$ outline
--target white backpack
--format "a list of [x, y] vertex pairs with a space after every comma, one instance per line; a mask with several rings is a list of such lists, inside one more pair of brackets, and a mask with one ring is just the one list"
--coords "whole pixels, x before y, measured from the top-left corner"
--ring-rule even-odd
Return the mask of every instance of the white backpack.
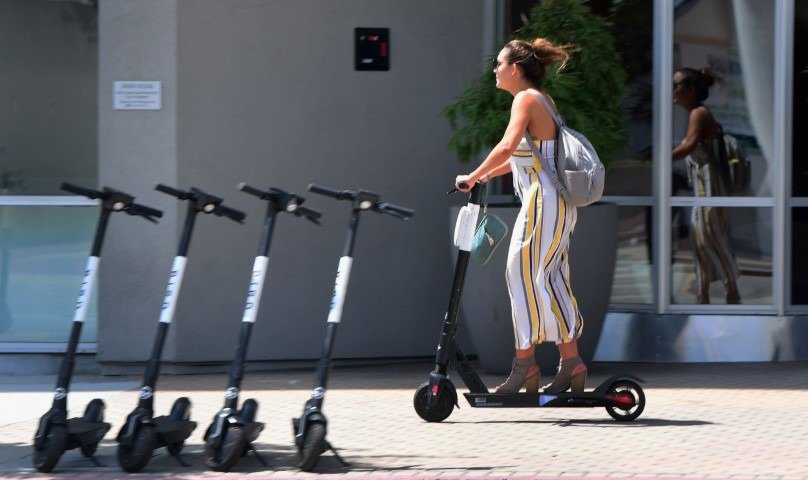
[[601, 199], [603, 193], [605, 180], [605, 168], [591, 144], [584, 135], [566, 126], [564, 120], [557, 114], [548, 101], [540, 92], [536, 95], [553, 118], [558, 130], [558, 135], [555, 146], [555, 168], [551, 168], [526, 130], [524, 136], [534, 154], [540, 161], [543, 169], [547, 174], [568, 205], [577, 207], [589, 205]]

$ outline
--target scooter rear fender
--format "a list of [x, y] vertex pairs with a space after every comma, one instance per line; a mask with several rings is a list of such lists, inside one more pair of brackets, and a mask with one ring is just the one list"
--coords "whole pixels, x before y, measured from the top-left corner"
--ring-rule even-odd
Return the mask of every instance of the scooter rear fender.
[[605, 394], [611, 385], [620, 380], [628, 380], [632, 381], [636, 383], [646, 383], [645, 381], [633, 375], [620, 373], [622, 374], [616, 374], [608, 378], [597, 387], [592, 393], [601, 395]]

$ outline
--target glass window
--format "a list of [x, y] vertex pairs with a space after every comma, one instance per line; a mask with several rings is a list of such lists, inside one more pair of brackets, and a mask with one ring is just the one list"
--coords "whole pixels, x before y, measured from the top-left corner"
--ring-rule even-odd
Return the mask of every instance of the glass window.
[[[95, 224], [98, 213], [97, 208], [85, 207], [23, 206], [0, 206], [0, 343], [23, 342], [66, 342], [88, 255], [93, 231], [86, 226]], [[82, 331], [81, 342], [96, 342], [96, 313], [97, 291], [92, 298], [93, 305]]]
[[696, 206], [675, 208], [672, 212], [673, 223], [672, 236], [672, 304], [727, 304], [770, 305], [772, 301], [772, 226], [771, 208]]
[[[707, 107], [712, 117], [723, 127], [723, 131], [736, 139], [745, 155], [738, 161], [730, 163], [732, 158], [719, 152], [725, 149], [720, 142], [708, 140], [719, 136], [713, 122], [708, 122], [702, 139], [687, 158], [673, 160], [673, 195], [701, 196], [705, 193], [695, 191], [694, 175], [707, 174], [714, 179], [721, 179], [723, 188], [710, 190], [706, 195], [770, 196], [774, 145], [773, 119], [774, 51], [774, 0], [737, 1], [725, 0], [683, 0], [675, 3], [674, 68], [676, 83], [672, 81], [674, 102], [681, 108], [674, 108], [674, 147], [685, 141], [691, 108], [702, 104]], [[711, 155], [715, 164], [707, 173], [695, 168], [708, 162]], [[707, 76], [715, 80], [708, 89]], [[748, 187], [744, 187], [743, 177], [750, 180]]]
[[[93, 188], [97, 186], [97, 80], [98, 74], [97, 1], [57, 2], [45, 0], [2, 0], [0, 4], [0, 343], [33, 343], [66, 342], [97, 215], [97, 208], [48, 205], [51, 199], [41, 198], [33, 200], [7, 197], [66, 195], [59, 187], [65, 181]], [[82, 334], [81, 342], [96, 342], [97, 308], [94, 297]]]
[[652, 206], [621, 206], [618, 210], [618, 236], [615, 268], [610, 303], [615, 304], [652, 304], [654, 299], [654, 283], [652, 279], [651, 261], [653, 248], [651, 241], [652, 221]]
[[802, 133], [808, 122], [808, 0], [796, 0], [795, 7], [793, 82], [793, 125], [792, 145], [793, 163], [792, 190], [794, 196], [808, 196], [808, 135]]
[[808, 272], [808, 249], [801, 246], [808, 244], [808, 208], [795, 208], [792, 212], [792, 245], [791, 278], [791, 303], [794, 305], [808, 305], [808, 275], [804, 272]]
[[91, 186], [97, 185], [97, 73], [98, 69], [97, 6], [94, 2], [56, 2], [44, 0], [6, 0], [0, 3], [0, 195], [61, 195], [60, 184], [65, 181]]
[[629, 0], [620, 2], [590, 2], [594, 8], [600, 3], [611, 3], [609, 18], [615, 40], [615, 46], [621, 55], [627, 75], [627, 84], [628, 92], [623, 100], [623, 106], [626, 117], [626, 145], [610, 159], [606, 159], [608, 164], [604, 195], [617, 196], [633, 195], [642, 196], [652, 196], [652, 160], [653, 76], [652, 66], [653, 42], [653, 2], [645, 0]]

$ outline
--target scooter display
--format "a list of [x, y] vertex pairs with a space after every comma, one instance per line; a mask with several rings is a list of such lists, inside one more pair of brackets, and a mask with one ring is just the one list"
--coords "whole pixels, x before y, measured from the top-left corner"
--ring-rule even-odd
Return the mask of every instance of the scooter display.
[[64, 452], [71, 449], [80, 448], [82, 454], [100, 466], [94, 456], [98, 444], [110, 428], [110, 424], [104, 421], [105, 403], [97, 398], [90, 401], [85, 410], [83, 416], [67, 419], [67, 398], [75, 361], [75, 355], [83, 324], [87, 316], [90, 300], [96, 285], [102, 247], [110, 215], [116, 212], [125, 212], [130, 215], [141, 216], [156, 223], [155, 219], [163, 216], [161, 211], [134, 203], [134, 196], [104, 186], [101, 191], [83, 188], [64, 182], [60, 187], [66, 191], [100, 201], [100, 214], [77, 302], [68, 343], [61, 365], [54, 393], [54, 399], [51, 409], [41, 417], [33, 442], [33, 464], [38, 471], [46, 473], [52, 471]]
[[307, 189], [312, 192], [332, 197], [338, 200], [348, 200], [352, 202], [352, 211], [342, 257], [340, 258], [327, 321], [327, 328], [321, 358], [317, 369], [314, 386], [311, 397], [306, 403], [301, 416], [292, 420], [296, 446], [298, 450], [298, 467], [304, 471], [311, 471], [316, 465], [322, 453], [330, 449], [339, 461], [348, 465], [337, 453], [331, 444], [326, 440], [327, 428], [327, 420], [322, 410], [331, 361], [336, 331], [341, 319], [353, 258], [354, 243], [361, 212], [369, 211], [388, 214], [403, 220], [410, 218], [415, 211], [388, 203], [382, 203], [378, 194], [365, 191], [338, 190], [310, 184]]
[[206, 463], [211, 469], [218, 471], [229, 471], [241, 457], [252, 451], [262, 463], [267, 466], [252, 444], [263, 429], [265, 424], [255, 421], [258, 405], [255, 399], [246, 399], [239, 411], [238, 407], [240, 390], [246, 364], [246, 355], [252, 329], [256, 320], [269, 263], [269, 248], [277, 214], [283, 212], [307, 219], [319, 225], [320, 212], [302, 206], [304, 199], [294, 194], [275, 188], [260, 190], [241, 182], [239, 189], [244, 192], [256, 196], [268, 204], [257, 254], [251, 274], [247, 298], [243, 314], [236, 353], [231, 368], [224, 406], [214, 417], [204, 436], [205, 443], [204, 448]]
[[161, 355], [168, 328], [173, 318], [187, 262], [187, 254], [196, 217], [200, 213], [224, 216], [240, 223], [246, 218], [244, 213], [222, 205], [222, 199], [208, 194], [196, 188], [185, 191], [160, 184], [155, 189], [189, 202], [177, 254], [174, 258], [158, 324], [158, 328], [152, 352], [147, 364], [137, 406], [128, 416], [117, 437], [118, 444], [117, 455], [120, 466], [126, 471], [132, 473], [141, 471], [148, 463], [155, 449], [165, 446], [172, 457], [176, 458], [181, 465], [187, 466], [180, 456], [185, 441], [196, 427], [196, 422], [190, 420], [190, 400], [186, 397], [181, 397], [174, 402], [169, 415], [153, 417], [154, 411], [153, 406], [156, 381], [159, 374]]
[[483, 383], [466, 354], [462, 351], [456, 340], [459, 308], [470, 255], [471, 246], [478, 220], [483, 185], [477, 184], [471, 189], [468, 204], [462, 208], [455, 229], [455, 244], [459, 249], [448, 307], [445, 315], [435, 360], [435, 367], [429, 376], [429, 380], [418, 387], [413, 400], [415, 411], [423, 419], [429, 422], [440, 422], [449, 417], [456, 405], [459, 409], [456, 389], [447, 374], [449, 365], [454, 358], [456, 370], [470, 391], [464, 395], [472, 407], [505, 408], [548, 407], [603, 407], [616, 421], [633, 421], [643, 412], [646, 402], [640, 379], [632, 375], [622, 374], [613, 375], [591, 392], [535, 393], [490, 393]]

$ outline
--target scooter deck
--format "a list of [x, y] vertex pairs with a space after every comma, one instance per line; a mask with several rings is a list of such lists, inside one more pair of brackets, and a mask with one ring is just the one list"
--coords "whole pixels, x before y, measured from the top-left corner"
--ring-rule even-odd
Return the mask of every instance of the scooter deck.
[[546, 408], [555, 407], [578, 408], [588, 408], [612, 406], [622, 401], [632, 403], [634, 398], [621, 399], [621, 394], [607, 394], [592, 392], [573, 393], [565, 392], [552, 394], [538, 393], [521, 393], [509, 394], [487, 393], [463, 393], [471, 407], [482, 408], [486, 407], [507, 408]]

